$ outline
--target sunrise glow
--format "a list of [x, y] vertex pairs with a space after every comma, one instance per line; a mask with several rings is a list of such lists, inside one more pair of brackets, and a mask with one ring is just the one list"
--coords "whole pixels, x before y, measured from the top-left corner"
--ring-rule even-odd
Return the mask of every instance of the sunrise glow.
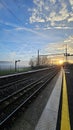
[[62, 65], [63, 64], [63, 60], [59, 60], [59, 64]]

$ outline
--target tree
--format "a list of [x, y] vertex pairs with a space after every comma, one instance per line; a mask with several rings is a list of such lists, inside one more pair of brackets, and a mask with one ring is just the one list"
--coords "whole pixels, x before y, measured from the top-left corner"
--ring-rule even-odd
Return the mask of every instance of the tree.
[[30, 59], [29, 64], [32, 68], [34, 65], [33, 59]]

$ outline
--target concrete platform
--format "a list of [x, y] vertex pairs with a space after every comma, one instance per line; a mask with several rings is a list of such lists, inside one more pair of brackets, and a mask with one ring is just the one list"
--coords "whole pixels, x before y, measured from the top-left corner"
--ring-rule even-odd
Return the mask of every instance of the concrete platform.
[[58, 113], [60, 98], [61, 91], [62, 81], [62, 71], [61, 71], [58, 79], [52, 92], [50, 97], [44, 110], [35, 128], [35, 130], [56, 130], [57, 121]]

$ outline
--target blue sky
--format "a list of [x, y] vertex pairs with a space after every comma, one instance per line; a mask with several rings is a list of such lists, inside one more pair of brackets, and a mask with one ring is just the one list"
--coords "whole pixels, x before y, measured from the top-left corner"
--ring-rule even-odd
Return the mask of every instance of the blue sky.
[[17, 59], [20, 59], [24, 61], [28, 61], [32, 56], [36, 56], [37, 54], [37, 50], [39, 49], [41, 54], [54, 53], [59, 53], [64, 52], [64, 47], [67, 42], [68, 46], [68, 50], [71, 54], [73, 51], [73, 0], [0, 0], [0, 60], [13, 61]]

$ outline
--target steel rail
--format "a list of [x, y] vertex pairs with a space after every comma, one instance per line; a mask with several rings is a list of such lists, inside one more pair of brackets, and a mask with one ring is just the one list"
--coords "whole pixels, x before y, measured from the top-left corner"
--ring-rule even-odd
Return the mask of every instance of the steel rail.
[[[4, 98], [0, 100], [0, 104], [13, 96], [17, 95], [19, 93], [32, 85], [34, 85], [34, 84], [39, 82], [39, 81], [43, 79], [50, 74], [47, 74], [47, 75], [40, 78], [40, 79], [33, 82], [29, 84], [18, 90], [14, 92], [6, 97], [4, 97]], [[53, 69], [51, 72], [51, 74], [53, 70], [54, 71]]]
[[[27, 78], [26, 76], [25, 78], [14, 81], [8, 83], [1, 86], [0, 85], [0, 90], [3, 89], [4, 89], [11, 86], [12, 85], [17, 84], [15, 83], [19, 83], [23, 81], [28, 80], [31, 78], [31, 74], [29, 77], [29, 74]], [[52, 71], [50, 70], [54, 68], [52, 68], [48, 71]], [[36, 74], [38, 74], [37, 72]], [[32, 76], [32, 78], [33, 78], [33, 77]]]
[[[47, 84], [49, 81], [50, 80], [56, 75], [57, 71], [55, 72], [53, 72], [51, 76], [48, 77], [50, 78], [47, 77], [46, 81], [40, 85], [37, 89], [34, 90], [34, 92], [27, 96], [28, 97], [24, 100], [22, 100], [24, 101], [20, 103], [20, 105], [19, 105], [8, 115], [3, 119], [1, 121], [1, 117], [0, 120], [0, 126], [10, 118], [20, 107], [21, 109], [21, 106], [22, 106], [33, 96], [42, 88], [46, 85], [47, 85]], [[35, 86], [36, 86], [36, 85], [35, 84]], [[22, 96], [21, 95], [21, 97], [22, 97]]]
[[21, 78], [22, 81], [22, 79], [27, 77], [28, 79], [28, 77], [33, 75], [34, 73], [35, 75], [39, 73], [43, 73], [44, 71], [44, 73], [50, 71], [52, 71], [50, 70], [55, 68], [57, 67], [52, 67], [50, 68], [41, 69], [29, 72], [25, 73], [24, 72], [20, 74], [13, 75], [7, 76], [2, 77], [4, 78], [0, 78], [0, 87], [1, 89], [0, 90], [4, 88], [6, 87], [4, 86], [8, 87], [10, 85], [11, 87], [12, 81], [14, 85], [15, 84], [17, 80], [19, 83]]
[[1, 89], [5, 89], [6, 88], [11, 86], [9, 85], [13, 85], [20, 82], [28, 80], [29, 76], [28, 78], [23, 78], [23, 79], [12, 82], [9, 83], [1, 86], [0, 89], [1, 91]]
[[[46, 73], [48, 73], [53, 70], [53, 68], [48, 70], [47, 72], [46, 71], [43, 72], [42, 70], [41, 73], [35, 73], [35, 75], [30, 75], [30, 76], [28, 76], [28, 78], [25, 78], [18, 81], [18, 80], [14, 82], [11, 83], [9, 83], [1, 87], [1, 89], [0, 89], [0, 101], [3, 100], [3, 98], [5, 98], [8, 97], [10, 95], [16, 92], [17, 91], [25, 87], [24, 86], [28, 86], [29, 85], [29, 83], [31, 83], [37, 81], [40, 77], [43, 77], [43, 75], [46, 75]], [[57, 68], [56, 69], [57, 69]], [[49, 71], [49, 72], [48, 71]]]

